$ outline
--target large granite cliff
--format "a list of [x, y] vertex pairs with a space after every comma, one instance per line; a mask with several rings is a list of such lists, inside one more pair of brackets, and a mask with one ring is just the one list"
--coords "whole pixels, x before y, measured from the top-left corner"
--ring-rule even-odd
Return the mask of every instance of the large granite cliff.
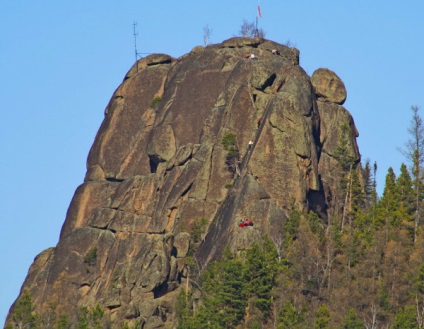
[[[105, 117], [89, 153], [85, 180], [77, 189], [69, 207], [57, 246], [46, 250], [36, 257], [22, 288], [32, 295], [36, 311], [44, 320], [66, 314], [69, 320], [76, 322], [78, 310], [83, 306], [93, 307], [98, 304], [105, 312], [103, 327], [121, 328], [125, 322], [138, 323], [140, 328], [175, 328], [174, 300], [180, 286], [187, 284], [187, 264], [187, 254], [195, 251], [194, 258], [199, 269], [205, 268], [211, 260], [218, 259], [227, 245], [234, 251], [245, 249], [266, 234], [277, 244], [281, 241], [282, 229], [291, 209], [313, 210], [328, 222], [341, 206], [337, 198], [340, 183], [338, 178], [346, 169], [340, 162], [341, 141], [344, 155], [353, 163], [359, 163], [360, 157], [356, 142], [357, 133], [352, 117], [342, 105], [347, 97], [343, 82], [329, 69], [319, 69], [310, 77], [299, 64], [299, 51], [264, 39], [234, 38], [215, 45], [197, 48], [178, 59], [162, 54], [151, 55], [136, 62], [113, 95], [105, 111]], [[254, 226], [239, 230], [236, 223], [241, 217], [254, 220]], [[221, 142], [230, 136], [234, 139], [230, 150]], [[194, 236], [193, 228], [202, 220], [200, 235]], [[246, 58], [252, 52], [257, 58]]]

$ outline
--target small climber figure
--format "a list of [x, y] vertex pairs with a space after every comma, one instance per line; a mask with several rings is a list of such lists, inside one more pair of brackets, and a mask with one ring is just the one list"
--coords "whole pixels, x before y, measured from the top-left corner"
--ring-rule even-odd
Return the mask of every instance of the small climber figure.
[[242, 227], [241, 228], [245, 226], [245, 224], [244, 220], [239, 220], [238, 223], [238, 227]]
[[244, 58], [248, 59], [249, 57], [250, 59], [250, 54], [248, 53], [247, 52], [244, 56]]
[[244, 224], [244, 226], [253, 226], [253, 221], [249, 219], [245, 219]]
[[259, 129], [262, 119], [260, 116], [257, 121], [257, 128]]
[[276, 49], [272, 49], [272, 54], [275, 55], [280, 55], [280, 52]]
[[250, 151], [253, 145], [253, 141], [251, 140], [249, 140], [248, 145], [248, 150]]
[[256, 56], [252, 53], [251, 53], [249, 58], [252, 59], [256, 59]]

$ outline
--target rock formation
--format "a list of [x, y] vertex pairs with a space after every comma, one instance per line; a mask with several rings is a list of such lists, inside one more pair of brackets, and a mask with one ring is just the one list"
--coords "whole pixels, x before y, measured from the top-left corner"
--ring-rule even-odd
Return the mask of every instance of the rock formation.
[[[356, 142], [357, 133], [352, 117], [342, 105], [347, 95], [343, 83], [331, 70], [319, 69], [310, 78], [299, 65], [299, 52], [295, 49], [259, 38], [232, 38], [220, 44], [195, 48], [189, 53], [177, 59], [161, 54], [151, 55], [136, 62], [113, 95], [105, 111], [105, 117], [89, 153], [85, 180], [77, 189], [69, 207], [57, 246], [46, 250], [36, 257], [22, 288], [32, 294], [37, 313], [44, 319], [64, 314], [75, 324], [79, 308], [99, 305], [105, 310], [104, 327], [121, 328], [126, 323], [139, 323], [140, 328], [175, 328], [174, 302], [180, 286], [187, 284], [187, 259], [192, 253], [200, 269], [205, 268], [209, 262], [220, 257], [225, 246], [237, 251], [248, 247], [266, 234], [277, 244], [281, 241], [282, 228], [292, 208], [315, 212], [328, 221], [335, 207], [334, 196], [339, 188], [337, 178], [345, 169], [339, 162], [337, 151], [342, 140], [348, 157], [356, 164], [361, 160]], [[231, 156], [221, 141], [231, 133], [236, 137]], [[250, 218], [255, 222], [253, 227], [238, 229], [236, 222], [242, 218]], [[245, 58], [250, 52], [256, 55], [256, 59]], [[200, 234], [192, 230], [197, 224]], [[249, 149], [248, 140], [254, 141]]]

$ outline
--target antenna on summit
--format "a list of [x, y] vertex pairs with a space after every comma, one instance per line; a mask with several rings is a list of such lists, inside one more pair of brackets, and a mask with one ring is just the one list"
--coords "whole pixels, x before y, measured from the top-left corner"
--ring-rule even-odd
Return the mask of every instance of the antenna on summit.
[[137, 38], [138, 32], [136, 30], [137, 23], [138, 22], [134, 21], [133, 26], [133, 31], [135, 51], [135, 61], [137, 61], [140, 55], [140, 53], [138, 53], [137, 48]]

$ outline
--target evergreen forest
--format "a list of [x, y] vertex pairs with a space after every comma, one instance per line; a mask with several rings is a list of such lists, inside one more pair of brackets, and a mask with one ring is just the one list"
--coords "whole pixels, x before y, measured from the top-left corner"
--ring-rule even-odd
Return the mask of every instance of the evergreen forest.
[[[392, 167], [388, 169], [382, 194], [378, 196], [376, 182], [377, 164], [366, 161], [362, 164], [354, 164], [340, 156], [340, 165], [346, 168], [346, 175], [340, 178], [339, 200], [343, 201], [330, 218], [325, 219], [313, 212], [304, 213], [293, 207], [288, 218], [279, 230], [283, 233], [279, 241], [274, 241], [265, 235], [260, 243], [255, 243], [248, 249], [235, 254], [227, 248], [220, 260], [212, 263], [202, 273], [198, 273], [194, 255], [201, 238], [204, 218], [192, 226], [192, 246], [187, 261], [189, 275], [182, 283], [175, 308], [176, 312], [174, 326], [179, 329], [223, 328], [334, 329], [407, 329], [424, 328], [424, 128], [418, 107], [413, 105], [409, 139], [402, 150], [406, 160], [401, 166], [397, 175]], [[30, 293], [24, 293], [17, 302], [7, 328], [44, 328], [47, 322], [36, 315]], [[48, 328], [62, 329], [69, 328], [89, 329], [102, 327], [103, 310], [98, 304], [95, 308], [81, 308], [77, 324], [71, 324], [63, 314], [49, 320]], [[126, 323], [123, 328], [143, 328], [140, 323]]]
[[178, 329], [211, 328], [260, 328], [297, 329], [310, 328], [319, 329], [334, 328], [353, 329], [360, 328], [373, 329], [382, 328], [403, 329], [424, 328], [424, 234], [423, 230], [424, 216], [424, 129], [418, 106], [412, 106], [411, 124], [408, 130], [411, 137], [400, 151], [405, 155], [406, 162], [401, 165], [398, 176], [390, 167], [385, 177], [385, 184], [382, 195], [378, 196], [376, 183], [377, 163], [371, 164], [368, 159], [363, 165], [349, 163], [348, 159], [339, 158], [341, 165], [348, 169], [345, 177], [340, 177], [340, 200], [344, 200], [339, 212], [335, 211], [331, 219], [326, 221], [313, 212], [305, 214], [294, 208], [281, 230], [283, 234], [281, 241], [273, 241], [268, 237], [241, 253], [234, 254], [227, 249], [221, 260], [212, 264], [202, 273], [193, 287], [181, 291], [177, 302]]

